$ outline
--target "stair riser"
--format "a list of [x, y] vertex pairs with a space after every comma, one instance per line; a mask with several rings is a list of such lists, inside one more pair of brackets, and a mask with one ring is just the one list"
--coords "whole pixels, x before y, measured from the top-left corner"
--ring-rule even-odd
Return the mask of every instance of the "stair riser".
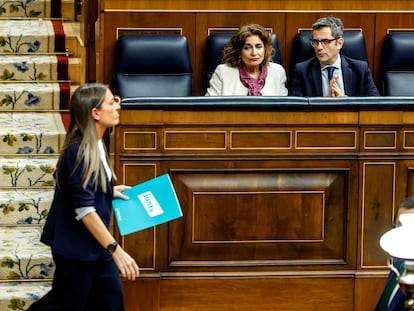
[[45, 154], [49, 155], [54, 154], [59, 154], [65, 138], [65, 129], [60, 114], [56, 113], [33, 113], [29, 119], [27, 114], [23, 113], [0, 113], [0, 123], [2, 126], [0, 129], [0, 154], [4, 155], [11, 154], [38, 155]]
[[0, 310], [4, 311], [9, 310], [26, 310], [33, 302], [37, 300], [48, 292], [51, 288], [51, 282], [10, 282], [12, 283], [2, 284], [0, 282]]
[[8, 227], [0, 229], [0, 280], [7, 280], [34, 279], [49, 279], [53, 277], [54, 269], [54, 265], [49, 247], [46, 246], [40, 242], [40, 237], [41, 231], [40, 227], [36, 228], [18, 228]]
[[[16, 20], [12, 21], [6, 20], [0, 20], [0, 38], [1, 52], [3, 53], [7, 52], [12, 53], [42, 53], [55, 52], [55, 30], [52, 21], [43, 20], [39, 19], [40, 20]], [[63, 37], [58, 40], [63, 40]], [[61, 26], [61, 23], [57, 24]]]
[[10, 159], [0, 158], [0, 165], [2, 177], [0, 179], [0, 187], [5, 188], [12, 188], [21, 187], [23, 188], [44, 187], [48, 188], [54, 186], [53, 174], [55, 170], [57, 159], [58, 158], [36, 159]]
[[70, 96], [70, 87], [68, 83], [2, 83], [0, 89], [0, 112], [20, 111], [21, 110], [38, 112], [44, 110], [59, 110], [61, 107], [61, 96], [63, 100], [62, 109], [67, 107], [67, 102]]
[[[67, 74], [66, 70], [60, 71], [64, 73], [58, 73], [58, 57], [54, 55], [3, 55], [0, 59], [0, 81], [12, 82], [19, 81], [29, 81], [31, 82], [36, 81], [40, 82], [44, 81], [67, 80]], [[59, 57], [64, 60], [64, 56]], [[67, 67], [67, 63], [63, 66]]]
[[10, 5], [11, 1], [5, 0], [0, 0], [0, 7], [5, 11], [1, 13], [1, 17], [8, 17], [13, 18], [17, 17], [40, 18], [47, 17], [51, 16], [51, 1], [29, 1], [25, 9], [21, 6], [14, 6], [13, 9]]
[[9, 191], [0, 191], [0, 211], [1, 215], [0, 220], [0, 225], [8, 226], [13, 225], [36, 225], [43, 224], [47, 218], [53, 197], [53, 189], [48, 190], [28, 191], [16, 190]]
[[[85, 70], [81, 59], [86, 55], [79, 29], [79, 23], [75, 22], [75, 0], [63, 0], [60, 5], [51, 5], [53, 0], [46, 0], [45, 4], [40, 0], [27, 1], [23, 0], [0, 0], [0, 9], [5, 2], [5, 12], [0, 11], [1, 18], [24, 16], [22, 8], [12, 13], [10, 9], [18, 3], [27, 4], [27, 11], [41, 12], [32, 14], [32, 21], [21, 21], [20, 26], [9, 27], [0, 20], [0, 122], [0, 174], [4, 174], [0, 181], [0, 311], [24, 310], [50, 290], [54, 269], [50, 248], [40, 243], [40, 235], [53, 198], [54, 188], [53, 175], [66, 131], [58, 114], [45, 121], [40, 118], [43, 113], [53, 115], [52, 111], [60, 110], [67, 125], [67, 111], [70, 96], [78, 84], [84, 83]], [[55, 11], [53, 16], [49, 13], [60, 7], [65, 22], [61, 26], [55, 19], [50, 27], [48, 17], [58, 17]], [[35, 28], [39, 26], [46, 26], [50, 28], [44, 32], [51, 34], [56, 30], [58, 37], [37, 36]], [[61, 82], [50, 91], [37, 87], [57, 80]], [[14, 121], [4, 121], [5, 116], [15, 118]], [[54, 154], [43, 154], [46, 147], [48, 152], [53, 149]], [[25, 43], [18, 47], [18, 40]], [[33, 152], [20, 154], [28, 150]]]

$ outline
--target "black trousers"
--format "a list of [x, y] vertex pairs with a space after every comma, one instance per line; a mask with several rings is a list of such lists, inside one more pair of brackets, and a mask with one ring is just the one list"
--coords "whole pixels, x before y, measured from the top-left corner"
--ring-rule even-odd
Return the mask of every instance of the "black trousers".
[[56, 267], [51, 291], [30, 306], [26, 311], [88, 311], [92, 310], [107, 311], [124, 311], [124, 306], [122, 288], [119, 272], [110, 254], [105, 259], [91, 262], [83, 262], [74, 260], [57, 254], [52, 254]]

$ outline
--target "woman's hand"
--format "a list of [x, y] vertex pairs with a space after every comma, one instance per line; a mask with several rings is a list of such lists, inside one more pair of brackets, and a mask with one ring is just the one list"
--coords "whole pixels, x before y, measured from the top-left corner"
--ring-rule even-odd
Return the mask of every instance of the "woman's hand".
[[[91, 212], [81, 219], [82, 221], [90, 232], [101, 245], [105, 248], [111, 243], [115, 240], [99, 216], [96, 212]], [[115, 251], [111, 253], [114, 260], [120, 272], [121, 276], [126, 278], [132, 280], [139, 276], [139, 268], [134, 259], [129, 254], [124, 251], [120, 245], [118, 245], [115, 250]], [[121, 187], [116, 191], [120, 191], [119, 189], [127, 189], [123, 187]]]
[[139, 267], [133, 258], [127, 253], [118, 245], [118, 246], [113, 254], [112, 252], [112, 256], [120, 272], [121, 276], [121, 277], [126, 278], [129, 280], [135, 280], [135, 278], [139, 277]]
[[118, 186], [114, 186], [114, 197], [116, 197], [120, 198], [124, 200], [128, 200], [129, 198], [129, 197], [121, 193], [125, 190], [131, 188], [130, 186], [122, 185], [116, 185]]

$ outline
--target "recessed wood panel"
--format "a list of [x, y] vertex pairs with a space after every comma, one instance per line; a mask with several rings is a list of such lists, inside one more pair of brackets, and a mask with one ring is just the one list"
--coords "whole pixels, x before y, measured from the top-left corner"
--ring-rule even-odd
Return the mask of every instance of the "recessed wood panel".
[[203, 149], [207, 150], [210, 149], [217, 150], [221, 149], [222, 150], [226, 148], [226, 132], [214, 131], [166, 131], [164, 135], [164, 149], [169, 150], [192, 150]]
[[356, 137], [357, 133], [354, 131], [296, 131], [296, 149], [340, 149], [342, 150], [347, 149], [355, 150], [357, 146], [356, 145]]
[[397, 132], [395, 131], [364, 131], [364, 148], [367, 149], [396, 149], [397, 139]]
[[407, 163], [404, 163], [404, 173], [406, 173], [408, 177], [406, 191], [402, 193], [402, 197], [414, 196], [414, 162], [412, 161], [407, 161]]
[[292, 135], [291, 131], [231, 131], [231, 137], [230, 148], [234, 150], [237, 149], [264, 149], [262, 150], [271, 149], [290, 149], [292, 145], [291, 140]]
[[295, 261], [308, 264], [324, 263], [329, 264], [343, 264], [347, 262], [345, 241], [347, 227], [345, 221], [348, 207], [346, 206], [348, 170], [324, 171], [319, 168], [318, 172], [302, 170], [298, 172], [275, 172], [234, 170], [226, 173], [216, 170], [212, 172], [173, 173], [178, 197], [182, 205], [184, 216], [180, 221], [171, 223], [171, 240], [175, 241], [171, 248], [171, 265], [176, 266], [194, 265], [200, 266], [213, 264], [227, 266], [236, 262], [245, 265], [280, 265], [280, 262], [295, 265]]
[[280, 191], [268, 192], [264, 191], [250, 192], [193, 192], [193, 202], [192, 243], [226, 243], [230, 244], [239, 243], [273, 243], [296, 242], [322, 242], [324, 238], [324, 217], [325, 199], [323, 191]]
[[403, 144], [404, 144], [403, 147], [405, 149], [414, 149], [414, 131], [404, 131]]
[[384, 251], [379, 247], [379, 238], [391, 227], [394, 208], [395, 178], [396, 169], [394, 162], [366, 162], [362, 164], [363, 174], [363, 189], [362, 216], [361, 257], [361, 267], [385, 266], [387, 256]]
[[[156, 238], [157, 228], [150, 228], [148, 229], [121, 237], [118, 230], [116, 230], [119, 239], [123, 248], [136, 260], [143, 271], [148, 270], [154, 270], [156, 264], [155, 259], [157, 255], [156, 248], [157, 243]], [[155, 177], [157, 170], [156, 164], [131, 162], [133, 163], [122, 163], [123, 173], [122, 175], [124, 180], [120, 183], [127, 185], [134, 185], [145, 181]]]
[[137, 184], [153, 178], [157, 176], [157, 167], [156, 163], [140, 162], [123, 162], [122, 165], [123, 175], [122, 173], [123, 179], [123, 184], [130, 185], [135, 185]]
[[127, 151], [138, 150], [155, 150], [157, 147], [157, 132], [132, 132], [126, 131], [122, 133], [124, 134], [123, 140], [123, 150]]

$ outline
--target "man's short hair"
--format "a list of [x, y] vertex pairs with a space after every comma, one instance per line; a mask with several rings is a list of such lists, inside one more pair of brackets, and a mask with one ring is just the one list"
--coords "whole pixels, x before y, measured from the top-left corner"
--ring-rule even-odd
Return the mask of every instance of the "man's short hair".
[[343, 37], [343, 33], [344, 27], [342, 22], [341, 19], [332, 16], [330, 17], [319, 18], [312, 26], [312, 30], [318, 30], [325, 27], [329, 27], [331, 29], [332, 35], [335, 38], [339, 38]]
[[402, 207], [408, 209], [414, 208], [414, 197], [408, 197], [404, 199], [400, 202], [399, 207]]
[[399, 217], [398, 212], [400, 208], [410, 209], [414, 209], [414, 196], [410, 197], [407, 197], [400, 201], [399, 205], [398, 206], [394, 218], [395, 216], [394, 222], [394, 226], [397, 226], [399, 222], [398, 215]]

